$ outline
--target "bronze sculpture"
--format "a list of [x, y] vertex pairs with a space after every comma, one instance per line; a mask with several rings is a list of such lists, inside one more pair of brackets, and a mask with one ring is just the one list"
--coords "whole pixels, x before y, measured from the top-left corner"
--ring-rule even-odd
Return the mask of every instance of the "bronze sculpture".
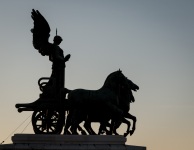
[[[134, 96], [133, 98], [132, 90], [135, 91], [140, 88], [130, 80], [125, 77], [121, 70], [116, 71], [108, 75], [105, 81], [103, 86], [98, 90], [90, 90], [80, 89], [70, 90], [64, 87], [64, 80], [65, 62], [69, 60], [70, 54], [65, 57], [63, 55], [63, 50], [59, 46], [62, 40], [62, 38], [56, 34], [54, 38], [54, 43], [50, 43], [48, 42], [50, 30], [48, 23], [45, 18], [41, 15], [39, 11], [32, 9], [32, 18], [34, 21], [34, 27], [31, 31], [33, 34], [33, 44], [34, 48], [38, 50], [41, 55], [45, 56], [49, 56], [49, 60], [53, 63], [52, 68], [52, 73], [50, 77], [46, 77], [40, 78], [38, 82], [40, 89], [42, 92], [37, 100], [31, 103], [19, 104], [15, 104], [19, 112], [26, 111], [33, 111], [32, 120], [33, 129], [36, 134], [60, 134], [64, 126], [64, 134], [78, 134], [77, 130], [80, 130], [82, 134], [96, 134], [93, 130], [91, 126], [91, 122], [100, 122], [100, 126], [98, 134], [118, 134], [116, 130], [122, 122], [128, 124], [127, 132], [123, 135], [126, 136], [130, 133], [131, 136], [135, 129], [136, 117], [128, 113], [129, 109], [130, 103], [135, 101]], [[130, 130], [130, 122], [126, 118], [132, 119], [133, 123], [132, 130]], [[84, 130], [79, 124], [83, 121], [85, 121]], [[67, 114], [67, 118], [65, 118], [65, 112], [70, 112]], [[44, 80], [48, 80], [47, 82]]]
[[[61, 37], [57, 35], [57, 31], [56, 30], [56, 35], [53, 40], [54, 43], [49, 43], [50, 29], [49, 25], [45, 18], [41, 15], [39, 11], [37, 9], [36, 12], [33, 8], [31, 15], [32, 14], [31, 16], [34, 21], [34, 28], [30, 30], [33, 34], [33, 44], [34, 48], [38, 50], [41, 55], [46, 56], [44, 55], [49, 56], [49, 60], [53, 63], [52, 68], [52, 73], [49, 81], [43, 89], [45, 95], [47, 95], [48, 92], [46, 90], [52, 87], [56, 96], [61, 95], [57, 92], [61, 92], [64, 87], [64, 74], [65, 62], [69, 60], [70, 56], [70, 54], [68, 54], [64, 59], [63, 51], [59, 46], [62, 41], [62, 39]], [[53, 88], [55, 85], [57, 87]]]

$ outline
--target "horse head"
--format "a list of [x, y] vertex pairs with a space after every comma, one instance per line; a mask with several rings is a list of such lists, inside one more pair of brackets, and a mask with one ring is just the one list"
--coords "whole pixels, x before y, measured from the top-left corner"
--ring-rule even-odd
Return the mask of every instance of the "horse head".
[[133, 91], [137, 92], [135, 91], [139, 90], [139, 86], [132, 82], [131, 80], [127, 79], [127, 85], [120, 90], [122, 90], [121, 94], [123, 98], [129, 102], [135, 102], [135, 98], [134, 98], [132, 90]]
[[127, 79], [128, 85], [127, 83], [128, 87], [127, 88], [131, 90], [135, 91], [139, 90], [139, 86], [132, 82], [131, 80]]
[[110, 74], [108, 76], [105, 81], [104, 86], [116, 91], [116, 92], [122, 88], [124, 89], [128, 89], [137, 90], [138, 88], [138, 86], [136, 85], [131, 81], [126, 78], [120, 69], [117, 71], [113, 72]]
[[139, 86], [134, 83], [126, 77], [123, 74], [121, 70], [120, 69], [117, 73], [117, 80], [119, 87], [119, 93], [123, 100], [125, 100], [127, 102], [133, 102], [135, 101], [135, 97], [134, 99], [132, 91], [136, 91], [139, 90]]
[[123, 75], [121, 70], [120, 69], [117, 71], [113, 72], [108, 75], [104, 83], [104, 86], [109, 88], [114, 89], [118, 88], [118, 86], [126, 84], [126, 79], [124, 75]]

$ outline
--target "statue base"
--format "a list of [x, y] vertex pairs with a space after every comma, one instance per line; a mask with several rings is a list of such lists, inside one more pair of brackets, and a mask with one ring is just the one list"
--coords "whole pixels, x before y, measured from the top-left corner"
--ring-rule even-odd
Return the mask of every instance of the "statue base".
[[146, 147], [138, 146], [125, 145], [126, 139], [125, 137], [117, 135], [56, 135], [28, 134], [15, 134], [12, 138], [12, 140], [13, 144], [4, 144], [0, 145], [0, 150], [44, 150], [95, 150], [146, 150]]

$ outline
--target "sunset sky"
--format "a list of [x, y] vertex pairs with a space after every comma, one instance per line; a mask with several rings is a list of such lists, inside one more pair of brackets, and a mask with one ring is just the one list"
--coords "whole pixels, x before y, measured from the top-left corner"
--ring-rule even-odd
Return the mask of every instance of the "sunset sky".
[[[0, 96], [0, 118], [1, 122], [0, 127], [0, 143], [5, 140], [4, 144], [10, 143], [12, 135], [16, 133], [33, 133], [30, 119], [32, 112], [28, 112], [18, 113], [15, 107], [15, 103], [29, 103], [38, 99], [40, 93], [37, 82], [40, 77], [49, 77], [51, 73], [51, 63], [47, 56], [43, 57], [33, 48], [32, 41], [32, 34], [30, 30], [33, 26], [33, 22], [31, 18], [31, 11], [33, 8], [40, 11], [47, 20], [51, 29], [50, 43], [55, 35], [55, 28], [63, 39], [60, 47], [64, 50], [64, 54], [71, 54], [72, 56], [69, 62], [66, 63], [65, 82], [65, 87], [72, 89], [80, 88], [96, 90], [102, 86], [107, 76], [112, 72], [121, 69], [124, 75], [130, 79], [140, 87], [140, 90], [134, 93], [136, 101], [132, 103], [130, 113], [137, 117], [137, 128], [133, 136], [128, 136], [126, 144], [133, 145], [146, 146], [148, 150], [181, 150], [186, 149], [190, 150], [194, 149], [194, 8], [194, 1], [190, 0], [60, 0], [54, 1], [48, 0], [34, 1], [19, 0], [15, 1], [11, 0], [0, 0], [0, 7]], [[120, 134], [124, 133], [127, 127], [123, 124], [119, 130]], [[27, 120], [19, 129], [15, 130], [26, 118]]]

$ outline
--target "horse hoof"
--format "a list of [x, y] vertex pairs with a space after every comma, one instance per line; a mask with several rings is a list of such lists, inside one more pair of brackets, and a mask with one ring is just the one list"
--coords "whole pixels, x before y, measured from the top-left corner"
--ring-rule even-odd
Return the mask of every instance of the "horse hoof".
[[124, 137], [127, 137], [129, 133], [129, 132], [125, 133], [124, 132]]
[[129, 132], [131, 137], [132, 134], [133, 136], [134, 131], [135, 130], [132, 130]]
[[83, 134], [81, 135], [86, 135], [88, 134], [84, 131], [80, 132]]
[[107, 135], [112, 135], [112, 133], [110, 132], [106, 132]]

